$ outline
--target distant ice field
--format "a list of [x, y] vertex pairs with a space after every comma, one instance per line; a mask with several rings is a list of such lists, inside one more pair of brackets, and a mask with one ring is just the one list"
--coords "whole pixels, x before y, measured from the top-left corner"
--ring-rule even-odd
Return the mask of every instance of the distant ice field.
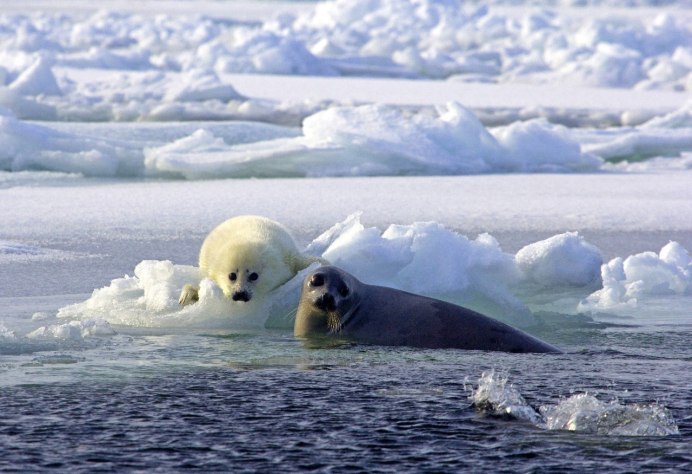
[[[438, 80], [454, 83], [606, 88], [684, 93], [690, 90], [691, 65], [689, 11], [682, 2], [649, 8], [612, 9], [611, 3], [600, 3], [592, 8], [535, 6], [526, 8], [436, 0], [409, 2], [401, 0], [339, 1], [314, 3], [266, 2], [211, 2], [177, 3], [139, 2], [128, 7], [115, 2], [96, 10], [82, 2], [68, 3], [60, 12], [29, 2], [0, 14], [0, 103], [21, 118], [49, 120], [154, 120], [238, 118], [296, 121], [325, 107], [318, 98], [291, 92], [270, 103], [239, 95], [234, 89], [233, 74], [262, 74], [331, 77], [346, 76]], [[569, 94], [582, 109], [608, 107], [596, 94]], [[672, 95], [647, 112], [669, 110]], [[642, 108], [624, 97], [620, 112]], [[516, 107], [515, 99], [503, 105], [490, 98], [490, 107]], [[331, 101], [351, 100], [349, 92], [327, 97]], [[242, 16], [256, 11], [256, 21], [247, 22]], [[397, 104], [406, 101], [406, 93], [396, 95]], [[220, 12], [228, 16], [223, 19], [208, 14]], [[519, 89], [512, 95], [521, 96], [527, 89]], [[462, 94], [447, 100], [466, 100]], [[533, 106], [545, 107], [543, 98]], [[639, 124], [643, 117], [628, 117]], [[481, 107], [476, 97], [471, 107]]]

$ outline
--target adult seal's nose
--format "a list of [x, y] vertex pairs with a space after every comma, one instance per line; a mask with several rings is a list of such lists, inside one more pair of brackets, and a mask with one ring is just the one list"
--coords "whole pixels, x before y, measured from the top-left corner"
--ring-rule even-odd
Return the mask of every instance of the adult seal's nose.
[[232, 294], [232, 300], [234, 301], [238, 301], [247, 302], [250, 300], [250, 296], [248, 292], [246, 291], [240, 291]]
[[315, 301], [315, 306], [324, 311], [334, 311], [336, 308], [336, 302], [334, 296], [328, 293], [319, 296]]

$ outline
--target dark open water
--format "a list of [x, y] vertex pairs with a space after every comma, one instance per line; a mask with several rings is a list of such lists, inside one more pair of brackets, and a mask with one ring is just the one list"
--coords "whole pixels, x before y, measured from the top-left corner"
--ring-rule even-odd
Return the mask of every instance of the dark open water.
[[[63, 472], [143, 471], [154, 472], [196, 471], [267, 472], [319, 471], [324, 472], [676, 472], [692, 471], [692, 381], [690, 344], [692, 328], [584, 328], [555, 332], [550, 340], [568, 351], [565, 355], [519, 355], [451, 350], [417, 350], [355, 346], [336, 349], [306, 349], [286, 333], [235, 336], [122, 334], [104, 341], [100, 346], [60, 357], [51, 351], [18, 367], [26, 383], [0, 387], [0, 469], [4, 472], [53, 470]], [[482, 372], [492, 368], [506, 375], [530, 406], [553, 405], [575, 393], [587, 391], [602, 401], [629, 405], [657, 403], [670, 411], [680, 434], [664, 436], [622, 436], [546, 429], [526, 421], [480, 411], [469, 399], [470, 390], [477, 387]], [[20, 361], [5, 355], [4, 362]]]

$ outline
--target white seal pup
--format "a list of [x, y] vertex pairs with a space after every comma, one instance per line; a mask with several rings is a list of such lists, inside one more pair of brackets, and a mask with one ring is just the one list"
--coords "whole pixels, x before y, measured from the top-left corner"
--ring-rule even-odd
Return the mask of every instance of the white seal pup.
[[[288, 230], [279, 223], [264, 217], [248, 215], [235, 217], [227, 220], [211, 231], [202, 244], [199, 257], [199, 266], [202, 277], [212, 279], [221, 289], [226, 297], [238, 302], [246, 302], [264, 295], [285, 283], [310, 264], [321, 259], [301, 254]], [[179, 301], [182, 306], [198, 301], [199, 287], [188, 283], [182, 290]]]
[[313, 271], [305, 278], [294, 327], [294, 336], [304, 338], [321, 337], [325, 336], [375, 345], [406, 346], [425, 348], [452, 348], [523, 353], [529, 352], [544, 353], [561, 351], [555, 347], [511, 326], [463, 307], [439, 300], [391, 288], [364, 284], [348, 273], [334, 266], [324, 266]]

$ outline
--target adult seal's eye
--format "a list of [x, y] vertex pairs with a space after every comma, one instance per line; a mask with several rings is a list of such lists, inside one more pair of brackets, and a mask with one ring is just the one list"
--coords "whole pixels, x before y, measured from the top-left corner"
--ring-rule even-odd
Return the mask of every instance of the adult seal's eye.
[[236, 281], [237, 277], [237, 274], [234, 272], [233, 272], [229, 274], [229, 277], [230, 281]]
[[324, 285], [324, 275], [320, 273], [315, 273], [311, 278], [309, 282], [309, 285], [313, 287], [319, 287], [323, 285]]
[[341, 284], [340, 286], [339, 284], [338, 291], [339, 293], [342, 297], [346, 297], [349, 293], [349, 289], [345, 284]]
[[255, 272], [251, 273], [248, 277], [250, 281], [256, 281], [258, 279], [259, 275]]

